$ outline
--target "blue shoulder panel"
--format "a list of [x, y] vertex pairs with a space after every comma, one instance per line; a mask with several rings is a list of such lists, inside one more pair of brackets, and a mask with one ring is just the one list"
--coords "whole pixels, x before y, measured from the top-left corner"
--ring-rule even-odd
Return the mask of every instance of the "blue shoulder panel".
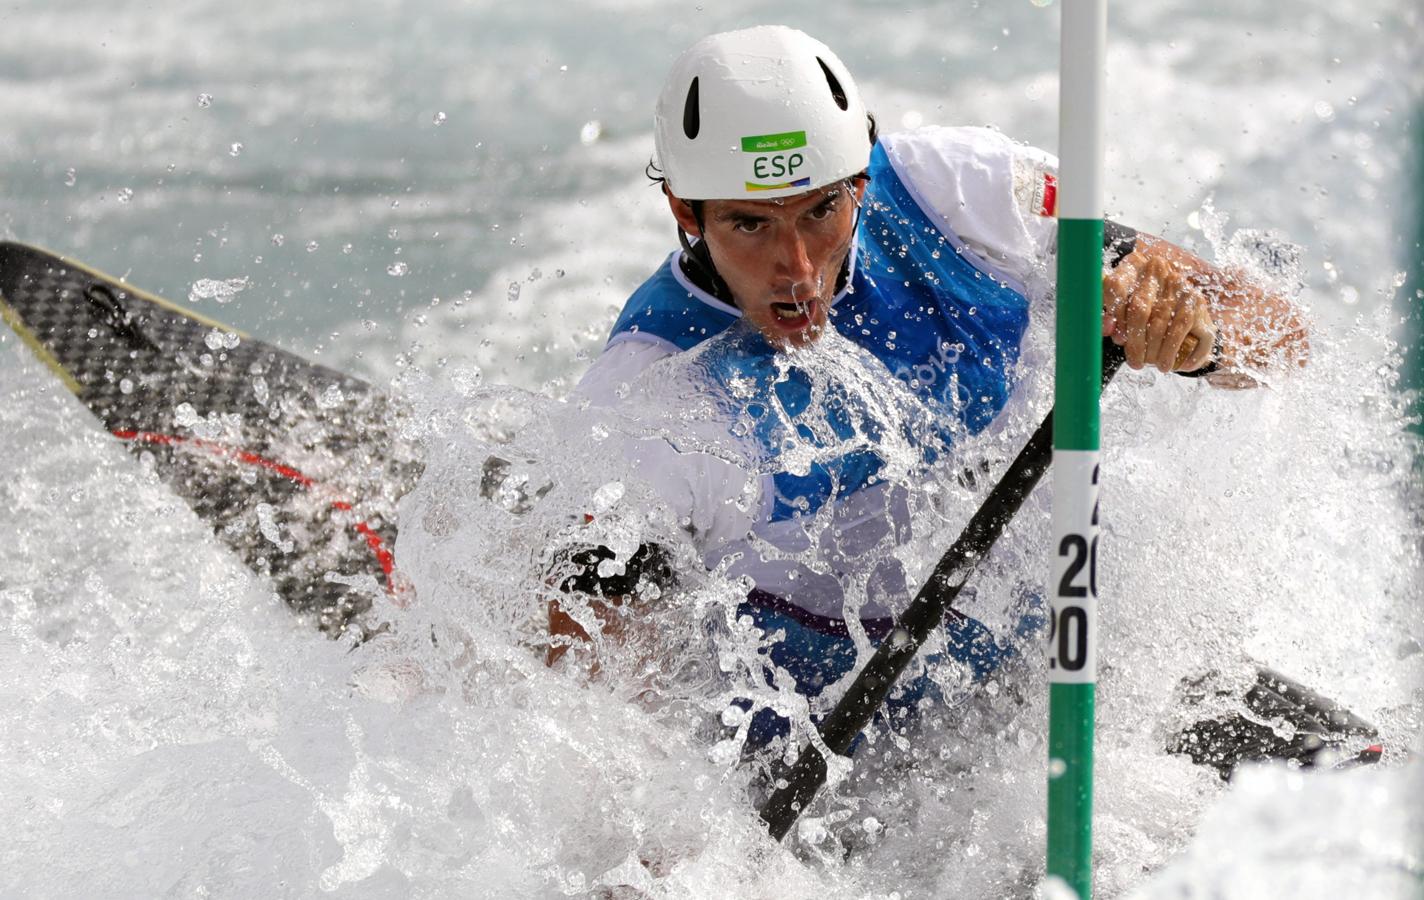
[[1004, 406], [1011, 388], [1007, 374], [1018, 359], [1020, 343], [1028, 325], [1028, 300], [1018, 290], [980, 268], [973, 254], [947, 227], [934, 222], [899, 178], [881, 145], [875, 146], [870, 162], [871, 181], [860, 226], [860, 254], [851, 293], [832, 309], [836, 329], [880, 358], [894, 375], [940, 413], [950, 415], [974, 433], [985, 427]]
[[610, 343], [621, 335], [643, 333], [687, 350], [725, 330], [740, 317], [736, 311], [727, 308], [713, 298], [694, 295], [679, 279], [674, 271], [681, 254], [673, 253], [655, 273], [636, 290], [625, 305], [610, 334]]

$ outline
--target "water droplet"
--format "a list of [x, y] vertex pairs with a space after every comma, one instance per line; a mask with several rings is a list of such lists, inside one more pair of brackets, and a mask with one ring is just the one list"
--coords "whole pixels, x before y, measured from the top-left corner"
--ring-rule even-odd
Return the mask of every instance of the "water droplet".
[[602, 514], [607, 512], [615, 506], [624, 496], [626, 489], [623, 483], [619, 481], [611, 481], [598, 488], [593, 495], [591, 503], [593, 510], [596, 514]]
[[276, 517], [275, 509], [271, 504], [259, 503], [256, 508], [259, 532], [283, 553], [289, 553], [293, 550], [295, 545], [293, 541], [282, 536]]
[[181, 427], [190, 427], [202, 421], [202, 420], [191, 403], [184, 402], [179, 404], [174, 410], [174, 423]]
[[307, 243], [305, 248], [308, 253], [315, 252], [319, 248], [319, 244], [316, 240], [312, 240]]
[[580, 131], [579, 140], [584, 145], [590, 145], [598, 141], [601, 137], [603, 133], [603, 125], [597, 120], [590, 120], [583, 125]]
[[1313, 109], [1317, 117], [1324, 122], [1329, 122], [1334, 120], [1335, 116], [1334, 106], [1325, 100], [1320, 100], [1315, 102]]
[[317, 405], [323, 409], [332, 409], [341, 404], [344, 400], [344, 396], [339, 386], [335, 384], [330, 384], [317, 399]]
[[272, 245], [279, 247], [283, 245], [286, 237], [281, 233], [274, 233], [271, 239]]
[[476, 366], [471, 365], [457, 369], [451, 374], [452, 382], [459, 393], [464, 396], [471, 396], [479, 387], [483, 379], [482, 371]]
[[442, 111], [437, 111], [434, 115], [432, 120], [434, 125], [438, 126], [443, 124], [447, 119], [447, 115]]
[[191, 286], [188, 295], [189, 302], [196, 303], [207, 299], [220, 304], [228, 303], [251, 285], [247, 276], [229, 279], [200, 279]]
[[229, 156], [236, 157], [240, 156], [244, 149], [243, 143], [239, 142], [235, 142], [230, 145], [229, 152]]
[[201, 108], [207, 108], [211, 107], [213, 100], [212, 95], [207, 93], [200, 93], [197, 97], [197, 106]]
[[343, 244], [340, 251], [344, 254], [350, 254], [353, 250], [353, 244], [348, 242]]
[[131, 188], [123, 188], [118, 193], [117, 198], [118, 202], [126, 204], [132, 200], [134, 193]]
[[555, 278], [561, 278], [565, 277], [565, 270], [561, 269], [555, 269]]
[[126, 395], [131, 394], [134, 389], [134, 384], [129, 378], [122, 378], [119, 383], [119, 388], [121, 393]]
[[399, 237], [399, 229], [396, 227], [392, 227], [388, 229], [387, 235], [390, 240], [397, 240]]
[[77, 173], [76, 169], [71, 167], [66, 170], [64, 185], [71, 187], [75, 185], [77, 181]]
[[513, 302], [518, 300], [521, 292], [521, 286], [519, 282], [510, 282], [507, 291], [507, 300]]
[[402, 277], [408, 273], [409, 269], [408, 264], [403, 261], [398, 261], [389, 265], [386, 270], [388, 275], [395, 277]]

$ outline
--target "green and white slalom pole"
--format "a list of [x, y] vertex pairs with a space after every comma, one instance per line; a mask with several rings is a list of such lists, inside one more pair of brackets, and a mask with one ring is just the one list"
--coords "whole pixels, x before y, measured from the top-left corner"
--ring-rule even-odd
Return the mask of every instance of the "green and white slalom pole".
[[1047, 872], [1073, 889], [1082, 900], [1091, 897], [1091, 817], [1096, 667], [1099, 432], [1103, 247], [1102, 152], [1106, 0], [1063, 0], [1061, 36], [1056, 353], [1051, 568], [1051, 614], [1048, 655], [1050, 693]]

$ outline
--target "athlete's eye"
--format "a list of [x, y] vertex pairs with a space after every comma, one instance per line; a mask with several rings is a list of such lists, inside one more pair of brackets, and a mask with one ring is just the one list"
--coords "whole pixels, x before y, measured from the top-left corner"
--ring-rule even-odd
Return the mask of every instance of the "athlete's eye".
[[829, 200], [812, 209], [809, 215], [816, 220], [824, 220], [830, 218], [837, 211], [838, 207], [836, 200]]
[[755, 233], [761, 229], [763, 224], [762, 220], [752, 219], [737, 219], [732, 224], [733, 230], [741, 233], [750, 234]]

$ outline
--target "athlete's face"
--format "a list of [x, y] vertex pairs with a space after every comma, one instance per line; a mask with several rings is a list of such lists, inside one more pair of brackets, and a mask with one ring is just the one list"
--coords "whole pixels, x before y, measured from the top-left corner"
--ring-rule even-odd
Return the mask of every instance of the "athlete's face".
[[708, 200], [703, 207], [705, 230], [700, 229], [688, 202], [669, 196], [671, 208], [683, 230], [705, 240], [718, 273], [724, 279], [744, 317], [774, 346], [780, 348], [804, 346], [816, 340], [824, 330], [837, 279], [852, 242], [856, 207], [865, 191], [864, 179], [839, 183], [788, 198], [772, 200]]

